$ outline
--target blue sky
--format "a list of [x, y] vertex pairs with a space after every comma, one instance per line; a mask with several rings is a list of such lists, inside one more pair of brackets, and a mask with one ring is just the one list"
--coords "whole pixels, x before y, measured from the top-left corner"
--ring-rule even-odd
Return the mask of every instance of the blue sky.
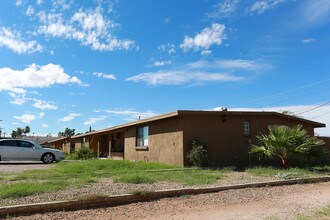
[[180, 109], [209, 110], [225, 107], [229, 110], [259, 110], [290, 111], [301, 117], [327, 123], [328, 129], [317, 129], [317, 134], [330, 136], [330, 1], [326, 0], [184, 0], [113, 0], [78, 1], [70, 0], [2, 0], [0, 6], [0, 126], [7, 135], [18, 127], [31, 126], [31, 133], [41, 135], [50, 134], [55, 135], [67, 127], [76, 129], [76, 133], [88, 131], [90, 126], [96, 130], [123, 123]]

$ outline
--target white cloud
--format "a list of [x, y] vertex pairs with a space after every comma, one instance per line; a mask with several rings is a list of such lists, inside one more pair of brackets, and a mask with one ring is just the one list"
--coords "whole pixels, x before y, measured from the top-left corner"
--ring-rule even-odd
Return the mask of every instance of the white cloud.
[[26, 41], [22, 38], [20, 33], [18, 32], [13, 31], [9, 28], [3, 27], [0, 30], [0, 47], [6, 47], [10, 49], [14, 52], [19, 54], [30, 53], [38, 52], [42, 52], [43, 49], [41, 45], [36, 41]]
[[58, 8], [62, 10], [66, 10], [70, 9], [73, 2], [72, 1], [62, 0], [53, 0], [53, 4], [54, 8]]
[[308, 39], [304, 39], [300, 42], [307, 44], [308, 43], [312, 43], [316, 41], [316, 39], [312, 38], [306, 38]]
[[201, 69], [209, 68], [215, 69], [236, 70], [264, 70], [270, 67], [268, 64], [259, 62], [258, 61], [248, 60], [243, 60], [239, 59], [233, 60], [222, 60], [218, 59], [220, 60], [215, 60], [211, 62], [209, 61], [203, 60], [195, 62], [189, 63], [187, 66], [191, 68], [203, 68]]
[[165, 18], [163, 22], [165, 24], [171, 23], [170, 22], [172, 19], [171, 15], [170, 17]]
[[64, 122], [70, 121], [79, 116], [81, 116], [81, 114], [74, 113], [70, 113], [69, 115], [64, 117], [60, 119], [59, 120], [59, 121]]
[[154, 62], [153, 66], [159, 67], [163, 66], [172, 64], [171, 63], [171, 61], [158, 61]]
[[46, 128], [50, 127], [49, 126], [48, 124], [41, 124], [41, 127]]
[[298, 20], [296, 25], [301, 28], [310, 28], [319, 27], [324, 25], [330, 23], [330, 1], [328, 0], [315, 0], [311, 1], [305, 1], [302, 5], [298, 14], [296, 17]]
[[35, 115], [29, 114], [24, 114], [20, 116], [14, 116], [14, 118], [21, 121], [21, 122], [29, 124], [31, 122], [37, 118]]
[[32, 16], [33, 15], [35, 11], [33, 7], [31, 5], [29, 6], [28, 7], [26, 11], [26, 15], [28, 16]]
[[23, 97], [15, 97], [15, 99], [9, 102], [12, 104], [19, 105], [23, 105], [26, 101], [27, 100]]
[[38, 116], [39, 119], [43, 118], [45, 116], [45, 112], [40, 112]]
[[236, 12], [236, 8], [239, 2], [239, 0], [225, 0], [223, 1], [218, 3], [214, 5], [213, 6], [213, 11], [209, 13], [207, 13], [207, 16], [210, 18], [219, 18], [228, 17], [232, 15]]
[[51, 102], [44, 101], [40, 100], [33, 100], [36, 102], [32, 105], [36, 108], [43, 110], [55, 110], [59, 108], [56, 105]]
[[16, 6], [21, 6], [23, 4], [23, 0], [16, 0], [16, 4], [15, 2]]
[[83, 85], [81, 81], [76, 77], [71, 77], [65, 73], [63, 69], [60, 65], [50, 64], [42, 66], [39, 66], [35, 64], [32, 64], [23, 70], [14, 70], [10, 68], [4, 67], [6, 68], [0, 68], [0, 91], [7, 90], [11, 91], [18, 88], [39, 88], [48, 87], [55, 84], [60, 84], [75, 83]]
[[44, 3], [44, 0], [37, 0], [37, 4], [40, 5]]
[[159, 50], [165, 52], [169, 54], [174, 54], [176, 53], [175, 46], [176, 48], [175, 44], [173, 44], [167, 43], [169, 44], [164, 44], [159, 46], [158, 49]]
[[19, 89], [15, 88], [16, 89], [13, 89], [9, 92], [8, 93], [13, 99], [13, 100], [9, 102], [16, 105], [21, 105], [25, 103], [26, 101], [26, 95], [27, 91], [23, 89]]
[[258, 1], [253, 4], [249, 9], [249, 12], [252, 14], [256, 14], [254, 13], [261, 14], [262, 14], [267, 11], [271, 9], [275, 8], [281, 4], [286, 2], [289, 0], [261, 0], [263, 1]]
[[110, 79], [116, 80], [117, 79], [114, 74], [107, 74], [100, 72], [94, 72], [93, 75], [101, 78]]
[[173, 69], [162, 70], [155, 72], [147, 72], [138, 74], [131, 77], [126, 78], [126, 81], [139, 82], [143, 82], [149, 85], [187, 85], [185, 84], [197, 85], [209, 83], [226, 82], [232, 82], [241, 81], [246, 78], [233, 73], [241, 71], [246, 75], [248, 72], [246, 71], [253, 72], [262, 70], [266, 70], [271, 67], [270, 65], [256, 61], [248, 60], [218, 60], [209, 61], [205, 60], [201, 60], [196, 62], [189, 63], [180, 67]]
[[226, 39], [225, 28], [224, 24], [215, 23], [211, 25], [211, 26], [204, 29], [194, 37], [185, 36], [182, 44], [180, 44], [180, 48], [181, 48], [186, 52], [192, 49], [195, 51], [201, 51], [199, 50], [205, 51], [209, 51], [210, 46], [215, 45], [221, 45], [223, 40]]
[[38, 29], [38, 33], [46, 35], [50, 37], [55, 37], [67, 39], [73, 39], [79, 41], [83, 46], [87, 46], [94, 50], [103, 51], [126, 50], [137, 48], [134, 41], [127, 39], [119, 39], [113, 35], [113, 31], [117, 29], [120, 25], [109, 19], [105, 16], [103, 16], [103, 10], [100, 6], [92, 10], [87, 10], [79, 9], [79, 11], [75, 11], [71, 16], [65, 17], [63, 13], [56, 13], [53, 11], [48, 14], [44, 11], [39, 12], [38, 15], [39, 19], [42, 24]]
[[[280, 112], [287, 111], [293, 114], [306, 119], [320, 122], [326, 124], [326, 128], [319, 128], [315, 129], [315, 131], [318, 135], [325, 136], [330, 136], [330, 105], [328, 104], [320, 107], [320, 104], [313, 104], [309, 105], [305, 105], [285, 106], [274, 107], [254, 108], [232, 108], [227, 110], [230, 111], [271, 111]], [[213, 110], [218, 110], [222, 107], [218, 107]]]
[[172, 71], [164, 71], [152, 72], [142, 73], [126, 79], [127, 81], [140, 82], [144, 82], [150, 85], [178, 85], [193, 84], [197, 84], [209, 82], [220, 82], [239, 81], [243, 79], [242, 77], [237, 77], [229, 74], [223, 73], [213, 73], [196, 71], [192, 71], [176, 70]]
[[250, 60], [242, 60], [238, 59], [236, 60], [219, 60], [214, 63], [218, 68], [231, 69], [236, 69], [253, 70], [259, 70], [268, 68], [269, 66], [268, 64]]
[[119, 116], [124, 117], [123, 119], [125, 120], [132, 121], [140, 119], [143, 119], [151, 117], [158, 115], [152, 111], [147, 111], [143, 112], [137, 111], [134, 109], [116, 109], [114, 110], [98, 110], [95, 112], [104, 112], [110, 114]]
[[212, 52], [211, 50], [203, 50], [201, 53], [201, 55], [206, 56], [210, 55]]
[[108, 116], [102, 116], [98, 117], [90, 118], [82, 124], [87, 125], [91, 125], [96, 123], [96, 122], [105, 120], [107, 117]]

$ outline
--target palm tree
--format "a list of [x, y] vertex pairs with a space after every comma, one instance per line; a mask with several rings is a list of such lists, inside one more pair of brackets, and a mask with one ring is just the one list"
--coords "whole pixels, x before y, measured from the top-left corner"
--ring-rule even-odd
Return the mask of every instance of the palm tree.
[[12, 139], [13, 138], [16, 138], [17, 137], [17, 133], [14, 129], [11, 134]]
[[28, 126], [26, 126], [23, 131], [23, 132], [26, 136], [27, 133], [30, 133], [30, 127]]
[[250, 152], [256, 154], [260, 158], [266, 157], [271, 158], [275, 156], [280, 158], [283, 166], [288, 167], [290, 157], [295, 154], [307, 154], [311, 152], [313, 148], [319, 146], [324, 145], [324, 141], [320, 140], [313, 136], [312, 137], [308, 135], [306, 129], [305, 131], [300, 124], [291, 128], [287, 126], [269, 126], [269, 135], [264, 135], [262, 134], [256, 137], [261, 145], [253, 145]]
[[23, 129], [18, 127], [16, 131], [16, 137], [21, 138], [23, 133], [24, 133], [24, 130]]

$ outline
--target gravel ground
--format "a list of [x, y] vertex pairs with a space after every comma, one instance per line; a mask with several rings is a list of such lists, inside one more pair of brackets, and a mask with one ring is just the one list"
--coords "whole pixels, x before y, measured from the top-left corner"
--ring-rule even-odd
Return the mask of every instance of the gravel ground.
[[12, 219], [25, 219], [29, 220], [38, 219], [50, 220], [65, 219], [99, 220], [104, 219], [155, 219], [159, 220], [166, 219], [295, 219], [298, 214], [309, 215], [324, 206], [330, 204], [330, 183], [308, 184], [284, 186], [230, 190], [214, 193], [191, 196], [185, 196], [177, 198], [169, 198], [148, 202], [132, 204], [114, 207], [75, 211], [46, 213], [18, 217]]
[[32, 161], [34, 162], [28, 161], [21, 162], [13, 161], [1, 161], [0, 164], [0, 174], [3, 173], [15, 173], [22, 172], [28, 170], [32, 170], [49, 169], [51, 166], [51, 164], [44, 164], [41, 162]]
[[[187, 186], [175, 183], [161, 182], [156, 183], [152, 184], [134, 184], [114, 183], [109, 179], [102, 179], [96, 183], [91, 184], [86, 186], [82, 188], [72, 188], [49, 193], [44, 193], [36, 195], [23, 197], [14, 199], [0, 199], [0, 206], [6, 206], [24, 204], [38, 203], [52, 201], [57, 201], [78, 198], [88, 197], [92, 195], [118, 195], [128, 193], [135, 191], [150, 191], [170, 189], [188, 188], [192, 188], [192, 186]], [[217, 181], [215, 184], [203, 185], [197, 187], [204, 187], [223, 186], [228, 185], [248, 183], [255, 182], [261, 182], [273, 180], [277, 178], [273, 178], [253, 176], [243, 172], [231, 172], [230, 174], [226, 174], [225, 178]], [[2, 182], [2, 184], [10, 184], [10, 182]]]

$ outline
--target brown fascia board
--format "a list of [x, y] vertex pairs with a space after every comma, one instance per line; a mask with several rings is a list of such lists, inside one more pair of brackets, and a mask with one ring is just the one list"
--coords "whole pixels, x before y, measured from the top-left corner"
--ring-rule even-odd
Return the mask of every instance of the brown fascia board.
[[197, 111], [189, 110], [178, 110], [179, 115], [200, 115], [204, 114], [213, 115], [228, 115], [237, 116], [252, 115], [256, 116], [261, 115], [259, 116], [266, 115], [276, 115], [276, 116], [288, 118], [294, 120], [300, 121], [306, 123], [312, 124], [315, 128], [319, 128], [326, 127], [325, 123], [321, 123], [314, 121], [289, 115], [271, 111], [205, 111], [201, 110]]
[[300, 121], [314, 125], [314, 128], [319, 128], [326, 127], [326, 124], [310, 120], [294, 116], [284, 114], [276, 112], [274, 112], [274, 113], [283, 117], [291, 118], [291, 119]]
[[71, 137], [71, 139], [73, 139], [85, 137], [92, 135], [106, 133], [110, 131], [112, 131], [126, 128], [132, 126], [141, 125], [150, 122], [173, 117], [178, 116], [178, 111], [173, 111], [175, 112], [171, 112], [163, 114], [148, 118], [135, 121], [119, 125], [96, 131], [91, 132], [74, 136]]
[[53, 143], [59, 141], [65, 140], [69, 138], [67, 137], [63, 137], [56, 139], [55, 139], [47, 142], [49, 143]]
[[92, 135], [106, 133], [110, 131], [114, 131], [119, 129], [123, 129], [132, 126], [141, 125], [150, 122], [164, 119], [182, 115], [228, 115], [237, 116], [252, 115], [256, 116], [261, 115], [259, 116], [266, 115], [274, 115], [282, 117], [288, 118], [306, 123], [313, 124], [314, 128], [318, 128], [325, 127], [326, 125], [322, 123], [317, 122], [301, 118], [280, 113], [276, 112], [260, 111], [214, 111], [192, 110], [178, 110], [176, 111], [167, 113], [148, 118], [115, 126], [100, 130], [74, 136], [71, 137], [71, 139], [81, 138], [90, 136]]

